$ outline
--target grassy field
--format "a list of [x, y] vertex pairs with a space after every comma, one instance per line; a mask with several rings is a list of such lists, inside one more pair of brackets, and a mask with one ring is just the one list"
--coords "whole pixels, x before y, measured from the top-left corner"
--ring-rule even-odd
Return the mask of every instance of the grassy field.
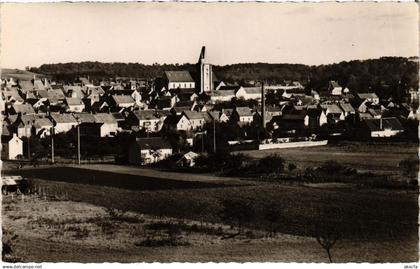
[[322, 165], [324, 162], [333, 160], [341, 164], [355, 168], [361, 171], [366, 171], [380, 173], [398, 173], [398, 165], [401, 160], [409, 157], [416, 158], [418, 150], [418, 145], [413, 143], [394, 143], [386, 144], [364, 143], [343, 143], [339, 144], [329, 144], [325, 146], [300, 148], [280, 149], [265, 150], [261, 151], [256, 150], [248, 151], [239, 151], [252, 158], [259, 159], [271, 154], [277, 154], [284, 158], [287, 162], [295, 163], [300, 168], [312, 167]]
[[[20, 239], [15, 243], [16, 255], [27, 261], [69, 261], [92, 262], [115, 261], [123, 262], [158, 261], [164, 262], [173, 261], [266, 261], [327, 262], [326, 254], [313, 238], [329, 227], [335, 227], [340, 233], [340, 239], [332, 251], [334, 262], [405, 262], [418, 260], [418, 190], [377, 187], [350, 183], [325, 182], [262, 182], [203, 174], [179, 173], [115, 165], [97, 164], [79, 168], [75, 166], [30, 168], [8, 172], [33, 179], [33, 189], [38, 191], [40, 198], [34, 197], [24, 202], [3, 200], [3, 215], [5, 228], [18, 234]], [[413, 145], [349, 145], [345, 144], [322, 147], [276, 151], [289, 162], [296, 162], [300, 167], [317, 166], [329, 159], [363, 170], [367, 169], [376, 172], [395, 173], [400, 159], [417, 155]], [[224, 236], [233, 232], [221, 213], [225, 201], [243, 201], [252, 206], [252, 218], [241, 223], [252, 235], [223, 240]], [[162, 246], [144, 246], [144, 242], [156, 237], [168, 236], [169, 231], [152, 229], [153, 225], [168, 221], [179, 225], [176, 237], [182, 243]], [[273, 238], [267, 238], [266, 205], [275, 208], [279, 217], [274, 225], [278, 235]], [[246, 152], [257, 159], [274, 152], [269, 151]], [[120, 210], [125, 217], [117, 219], [111, 214], [112, 210]], [[196, 229], [204, 222], [205, 229]]]
[[[203, 218], [209, 221], [220, 221], [219, 213], [222, 201], [227, 198], [237, 198], [247, 201], [252, 201], [258, 213], [265, 204], [272, 203], [281, 211], [284, 216], [279, 223], [279, 231], [286, 233], [298, 235], [309, 235], [312, 229], [311, 225], [322, 222], [330, 216], [320, 217], [327, 212], [334, 214], [340, 214], [342, 228], [349, 236], [370, 237], [405, 236], [415, 232], [417, 228], [417, 191], [383, 189], [361, 188], [356, 185], [346, 184], [342, 186], [317, 184], [289, 185], [276, 183], [258, 182], [251, 184], [247, 181], [243, 184], [231, 184], [188, 181], [137, 176], [122, 173], [106, 172], [105, 164], [101, 170], [81, 169], [73, 167], [57, 167], [46, 169], [21, 170], [20, 174], [30, 178], [36, 178], [34, 184], [53, 194], [57, 192], [66, 192], [71, 200], [85, 202], [100, 206], [110, 206], [125, 210], [129, 210], [149, 214], [194, 219], [199, 219]], [[249, 226], [254, 227], [259, 227], [265, 224], [257, 221], [261, 217], [256, 216]], [[331, 215], [332, 220], [337, 216]]]
[[[140, 262], [172, 262], [176, 261], [205, 262], [211, 261], [220, 262], [272, 261], [283, 262], [328, 262], [325, 251], [318, 245], [315, 239], [310, 237], [278, 234], [273, 237], [267, 237], [264, 232], [257, 230], [249, 230], [251, 236], [242, 236], [231, 239], [223, 239], [224, 235], [235, 233], [234, 229], [222, 224], [211, 224], [164, 217], [157, 218], [153, 216], [131, 212], [125, 212], [121, 215], [109, 214], [109, 209], [85, 203], [69, 201], [45, 200], [36, 196], [26, 196], [24, 201], [8, 196], [3, 199], [3, 225], [5, 230], [17, 235], [17, 239], [12, 242], [13, 258], [26, 262]], [[413, 237], [398, 239], [364, 240], [345, 239], [339, 240], [332, 250], [333, 262], [408, 262], [417, 260], [417, 237]], [[162, 242], [157, 246], [144, 245], [145, 241]], [[176, 234], [169, 232], [168, 227], [178, 227]]]

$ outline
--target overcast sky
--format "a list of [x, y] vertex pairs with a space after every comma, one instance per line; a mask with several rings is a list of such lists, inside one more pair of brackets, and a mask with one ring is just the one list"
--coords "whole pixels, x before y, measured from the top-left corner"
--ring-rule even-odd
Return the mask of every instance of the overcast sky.
[[111, 62], [176, 63], [196, 62], [202, 45], [206, 45], [208, 58], [211, 63], [219, 65], [250, 62], [323, 64], [355, 59], [377, 58], [383, 56], [413, 56], [418, 54], [418, 8], [417, 3], [234, 3], [60, 3], [51, 4], [2, 4], [1, 9], [1, 49], [0, 62], [2, 67], [21, 68], [28, 66], [38, 66], [44, 63], [91, 61]]

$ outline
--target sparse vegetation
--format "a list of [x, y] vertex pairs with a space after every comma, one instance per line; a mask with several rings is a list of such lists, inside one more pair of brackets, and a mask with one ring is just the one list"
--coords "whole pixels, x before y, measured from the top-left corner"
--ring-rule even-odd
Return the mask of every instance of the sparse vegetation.
[[401, 160], [399, 164], [399, 167], [401, 171], [402, 175], [410, 177], [415, 177], [418, 175], [419, 163], [419, 159], [417, 158], [408, 158]]

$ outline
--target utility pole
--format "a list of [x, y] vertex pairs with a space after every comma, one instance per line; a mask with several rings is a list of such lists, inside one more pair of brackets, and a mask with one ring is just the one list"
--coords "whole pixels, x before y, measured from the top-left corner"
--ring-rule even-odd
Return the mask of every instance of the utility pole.
[[204, 153], [204, 132], [202, 132], [201, 135], [202, 148], [201, 152]]
[[261, 125], [264, 130], [266, 127], [266, 123], [265, 100], [265, 95], [264, 82], [262, 82], [261, 85], [261, 105], [262, 103], [261, 108], [262, 123]]
[[27, 138], [28, 146], [28, 160], [30, 161], [31, 160], [30, 147], [30, 134]]
[[216, 122], [214, 118], [213, 121], [213, 152], [216, 153]]
[[51, 130], [51, 161], [53, 165], [55, 161], [54, 156], [54, 127], [52, 127]]
[[78, 124], [77, 128], [77, 132], [78, 148], [78, 164], [80, 167], [81, 162], [80, 155], [80, 124]]

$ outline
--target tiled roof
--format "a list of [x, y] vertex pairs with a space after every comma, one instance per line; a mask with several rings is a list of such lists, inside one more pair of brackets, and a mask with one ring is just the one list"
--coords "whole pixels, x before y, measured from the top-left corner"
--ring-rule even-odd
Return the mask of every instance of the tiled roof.
[[247, 94], [261, 94], [261, 87], [243, 87], [243, 88]]
[[60, 113], [53, 113], [52, 112], [51, 117], [56, 123], [77, 123], [77, 122], [73, 115], [68, 113], [58, 114]]
[[74, 116], [79, 122], [84, 123], [94, 123], [96, 119], [95, 118], [92, 114], [88, 113], [75, 113]]
[[239, 116], [252, 116], [252, 112], [250, 108], [248, 107], [236, 107], [235, 109]]
[[136, 140], [137, 145], [143, 150], [144, 149], [150, 149], [154, 150], [159, 149], [168, 149], [172, 148], [172, 147], [168, 141], [159, 137], [154, 137], [150, 138], [140, 138]]
[[375, 99], [379, 97], [375, 94], [377, 93], [358, 93], [357, 96], [361, 99], [369, 99], [373, 98], [371, 99], [375, 98]]
[[94, 114], [95, 119], [97, 123], [117, 123], [117, 121], [111, 114], [105, 113], [97, 113], [99, 114]]
[[340, 103], [340, 106], [343, 111], [349, 113], [355, 113], [355, 111], [351, 104], [347, 103]]
[[190, 73], [187, 71], [165, 71], [165, 75], [169, 81], [170, 82], [194, 82], [193, 78], [192, 78]]
[[34, 126], [37, 128], [48, 127], [52, 127], [53, 125], [51, 121], [47, 118], [39, 118], [35, 120]]
[[155, 116], [155, 111], [153, 110], [135, 110], [137, 111], [133, 111], [134, 116], [139, 120], [155, 120], [159, 119]]
[[327, 104], [326, 106], [330, 114], [341, 114], [343, 112], [338, 105], [334, 104]]
[[184, 112], [183, 110], [183, 114], [190, 120], [195, 119], [204, 119], [204, 117], [202, 113], [195, 111], [186, 110]]
[[82, 105], [84, 104], [80, 98], [66, 98], [66, 101], [67, 105]]
[[379, 131], [387, 129], [394, 130], [404, 130], [403, 126], [397, 118], [384, 118], [382, 119], [365, 119], [364, 121], [370, 130], [371, 131]]
[[22, 87], [22, 89], [31, 91], [34, 90], [34, 86], [31, 81], [23, 80], [21, 81], [19, 81], [19, 85], [21, 89]]
[[113, 95], [112, 97], [115, 102], [115, 103], [120, 104], [136, 103], [135, 102], [135, 101], [131, 96], [125, 95]]
[[19, 113], [24, 114], [28, 114], [35, 113], [34, 109], [33, 108], [30, 104], [26, 103], [24, 104], [14, 104], [13, 107], [14, 111], [18, 114]]

